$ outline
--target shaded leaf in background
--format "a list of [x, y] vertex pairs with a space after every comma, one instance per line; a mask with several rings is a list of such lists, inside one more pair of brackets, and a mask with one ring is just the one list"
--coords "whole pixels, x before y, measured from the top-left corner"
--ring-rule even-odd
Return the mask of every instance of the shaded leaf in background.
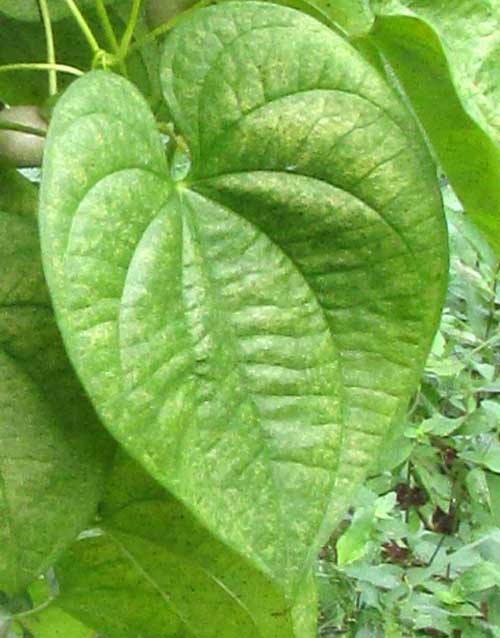
[[[13, 17], [1, 14], [1, 2], [0, 5], [0, 64], [46, 62], [46, 46], [44, 28], [40, 21], [22, 22]], [[10, 105], [21, 104], [43, 104], [48, 97], [48, 83], [46, 71], [22, 71], [0, 72], [0, 100]], [[85, 71], [91, 68], [93, 53], [74, 18], [67, 17], [53, 24], [53, 29], [58, 63], [72, 66]], [[149, 58], [146, 62], [143, 52], [135, 52], [127, 57], [127, 62], [130, 80], [139, 86], [140, 90], [147, 96], [155, 92], [151, 87], [153, 82], [148, 73], [147, 64], [152, 64], [151, 57], [156, 47], [151, 45], [146, 48]], [[118, 37], [124, 31], [127, 18], [126, 6], [121, 2], [110, 10], [110, 18]], [[85, 18], [101, 45], [108, 45], [100, 21], [96, 15], [91, 1], [85, 14]], [[58, 73], [59, 90], [63, 91], [76, 77], [65, 73]]]
[[192, 170], [183, 184], [169, 180], [162, 143], [142, 97], [124, 80], [103, 71], [90, 74], [74, 83], [56, 106], [47, 141], [41, 199], [41, 225], [47, 271], [66, 343], [92, 398], [111, 431], [154, 477], [188, 505], [211, 531], [280, 583], [291, 597], [375, 456], [379, 443], [412, 394], [437, 325], [447, 276], [446, 235], [433, 167], [409, 115], [379, 77], [356, 51], [323, 25], [297, 12], [255, 1], [208, 8], [181, 23], [167, 39], [161, 78], [168, 108], [191, 151]]
[[[40, 20], [40, 14], [37, 0], [0, 0], [0, 12], [17, 20], [36, 22]], [[71, 12], [65, 0], [48, 0], [51, 19], [56, 20], [69, 16]], [[94, 6], [94, 0], [78, 0], [77, 5], [80, 9]], [[130, 3], [130, 0], [103, 0], [106, 5]]]
[[144, 638], [163, 638], [169, 636], [190, 636], [198, 638], [232, 638], [237, 635], [243, 638], [311, 638], [315, 637], [316, 611], [314, 584], [310, 579], [294, 610], [289, 608], [283, 594], [271, 581], [210, 535], [179, 502], [170, 496], [136, 463], [123, 455], [119, 455], [101, 511], [100, 529], [78, 541], [63, 558], [56, 569], [61, 591], [57, 604], [73, 616], [98, 629], [109, 638], [140, 635]]
[[[104, 430], [100, 430], [95, 416], [74, 376], [66, 357], [52, 313], [41, 267], [36, 221], [30, 216], [0, 211], [0, 259], [2, 276], [0, 282], [0, 433], [1, 446], [0, 473], [0, 590], [10, 594], [19, 592], [39, 573], [54, 561], [92, 516], [99, 497], [104, 467], [109, 456], [110, 446]], [[23, 202], [31, 186], [20, 186], [20, 197]], [[8, 200], [15, 211], [17, 207], [10, 189]]]
[[[72, 616], [61, 609], [56, 602], [52, 602], [47, 608], [43, 609], [34, 615], [23, 618], [22, 622], [24, 627], [31, 632], [34, 638], [98, 638], [95, 631], [85, 626]], [[35, 608], [45, 604], [47, 600], [47, 591], [42, 581], [38, 581], [31, 586], [29, 591]]]

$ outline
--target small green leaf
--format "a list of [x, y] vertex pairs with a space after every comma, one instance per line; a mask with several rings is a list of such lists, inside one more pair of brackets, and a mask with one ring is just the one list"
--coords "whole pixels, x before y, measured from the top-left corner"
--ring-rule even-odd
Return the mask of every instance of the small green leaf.
[[363, 508], [356, 512], [350, 526], [337, 542], [336, 546], [338, 565], [341, 567], [362, 558], [368, 550], [368, 543], [372, 531], [375, 525], [374, 508]]
[[496, 526], [500, 527], [500, 476], [492, 473], [486, 473], [487, 480], [491, 502], [491, 510], [493, 517], [494, 522]]
[[486, 474], [481, 468], [474, 468], [468, 472], [465, 481], [466, 486], [472, 501], [486, 506], [491, 509], [491, 499]]
[[476, 463], [489, 470], [496, 473], [500, 473], [500, 444], [493, 444], [485, 450], [474, 450], [466, 451], [460, 454], [461, 458], [470, 462]]
[[442, 437], [448, 436], [461, 427], [463, 423], [463, 419], [459, 418], [451, 419], [440, 414], [436, 414], [429, 419], [424, 420], [419, 427], [426, 433], [430, 433], [435, 436]]
[[0, 268], [2, 275], [0, 282], [0, 437], [2, 454], [0, 460], [0, 590], [12, 594], [20, 591], [39, 573], [51, 564], [72, 540], [93, 513], [99, 497], [101, 480], [109, 449], [108, 437], [98, 427], [94, 413], [85, 399], [66, 358], [52, 313], [41, 267], [36, 222], [29, 216], [0, 212]]
[[399, 586], [401, 583], [403, 572], [402, 568], [396, 565], [383, 564], [377, 565], [362, 564], [360, 565], [351, 565], [344, 568], [344, 573], [351, 577], [364, 582], [367, 582], [379, 588], [386, 589], [393, 589]]
[[29, 630], [34, 638], [97, 638], [95, 631], [85, 626], [76, 619], [57, 606], [57, 603], [53, 603], [49, 607], [34, 615], [23, 619], [23, 624], [25, 628]]
[[4, 169], [0, 168], [0, 211], [8, 211], [12, 214], [26, 215], [34, 217], [38, 202], [38, 190], [36, 186], [17, 171], [13, 169]]
[[192, 509], [209, 530], [282, 585], [291, 598], [375, 458], [381, 442], [411, 398], [436, 328], [444, 293], [447, 269], [447, 241], [435, 171], [410, 115], [375, 71], [348, 43], [314, 19], [282, 7], [255, 2], [234, 2], [195, 12], [168, 36], [161, 66], [164, 95], [176, 128], [189, 146], [193, 168], [184, 181], [172, 183], [155, 123], [142, 97], [123, 79], [104, 72], [91, 73], [74, 83], [56, 106], [47, 140], [41, 198], [41, 225], [46, 269], [64, 337], [74, 363], [108, 428], [158, 481]]
[[473, 567], [462, 574], [458, 580], [453, 583], [452, 592], [465, 596], [489, 589], [495, 586], [500, 587], [500, 568], [494, 563], [485, 561]]
[[438, 506], [444, 511], [448, 511], [450, 505], [452, 493], [452, 486], [449, 477], [444, 475], [440, 471], [440, 459], [439, 461], [437, 450], [429, 446], [422, 446], [416, 448], [412, 457], [413, 464], [423, 486], [429, 495], [433, 503]]
[[134, 462], [120, 454], [111, 478], [110, 489], [102, 505], [100, 529], [86, 535], [73, 546], [56, 568], [61, 594], [57, 602], [64, 610], [88, 625], [97, 628], [109, 638], [140, 635], [146, 638], [161, 638], [180, 635], [201, 638], [232, 638], [236, 635], [246, 638], [315, 638], [316, 611], [314, 583], [310, 582], [293, 610], [288, 607], [282, 592], [268, 579], [250, 566], [235, 553], [211, 537], [182, 505], [170, 496]]

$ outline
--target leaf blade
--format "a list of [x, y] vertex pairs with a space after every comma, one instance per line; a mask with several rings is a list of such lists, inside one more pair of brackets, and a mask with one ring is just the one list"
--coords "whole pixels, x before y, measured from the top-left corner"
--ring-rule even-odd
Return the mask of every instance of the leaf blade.
[[101, 482], [110, 451], [109, 439], [99, 428], [94, 414], [75, 379], [65, 355], [53, 317], [40, 263], [35, 220], [27, 216], [0, 212], [0, 258], [3, 276], [0, 287], [0, 372], [2, 379], [0, 398], [1, 407], [0, 428], [2, 443], [0, 470], [2, 520], [6, 522], [1, 526], [0, 587], [10, 594], [18, 593], [57, 558], [94, 512], [100, 493]]
[[[446, 279], [446, 233], [432, 166], [407, 112], [355, 50], [319, 23], [295, 11], [247, 1], [200, 11], [177, 27], [167, 41], [162, 78], [168, 106], [192, 153], [193, 169], [185, 182], [171, 184], [151, 115], [125, 80], [95, 72], [75, 83], [57, 106], [49, 134], [42, 197], [42, 233], [48, 276], [69, 351], [110, 430], [151, 473], [189, 506], [211, 531], [281, 584], [290, 599], [371, 463], [377, 445], [409, 398], [435, 331]], [[300, 394], [277, 407], [274, 397], [267, 396], [269, 415], [257, 418], [252, 403], [261, 390], [271, 394], [275, 385], [281, 394]], [[355, 283], [363, 290], [359, 300], [346, 292], [349, 268], [380, 252], [383, 262], [368, 260]], [[264, 448], [266, 457], [285, 458], [290, 467], [274, 489], [269, 463], [258, 460]], [[238, 377], [242, 354], [254, 357], [252, 374]], [[288, 541], [284, 525], [275, 525], [280, 507], [294, 523]], [[324, 307], [340, 294], [346, 307], [330, 316]], [[243, 348], [240, 342], [246, 328], [262, 339]], [[330, 134], [345, 141], [337, 157], [332, 151]], [[106, 153], [106, 162], [95, 159], [95, 136]], [[328, 243], [339, 249], [337, 274], [331, 260]], [[336, 245], [335, 235], [351, 232], [351, 243]], [[348, 379], [351, 385], [350, 406], [342, 405]], [[220, 443], [226, 466], [211, 455]], [[304, 338], [312, 329], [318, 341], [306, 347]], [[378, 330], [376, 352], [369, 350], [374, 327]], [[291, 230], [280, 232], [279, 219], [291, 221]], [[274, 419], [286, 423], [282, 431], [265, 423]], [[375, 157], [358, 152], [366, 140]], [[339, 453], [340, 424], [347, 432]], [[305, 406], [320, 388], [317, 405]], [[338, 323], [348, 333], [342, 347]], [[318, 493], [316, 502], [305, 499], [312, 489]], [[352, 236], [362, 238], [351, 255]], [[313, 281], [318, 264], [324, 281]], [[287, 348], [276, 337], [293, 337]], [[87, 113], [95, 100], [100, 115]], [[423, 305], [424, 293], [432, 298], [427, 310]], [[427, 269], [415, 258], [426, 254]], [[409, 196], [399, 196], [403, 186], [409, 186]], [[327, 283], [338, 275], [343, 285]], [[310, 140], [306, 133], [320, 123]], [[360, 134], [357, 144], [345, 138]], [[410, 170], [400, 168], [402, 155]], [[263, 362], [265, 374], [255, 373]], [[238, 100], [227, 97], [238, 90]]]
[[[431, 144], [453, 187], [472, 219], [485, 234], [498, 256], [500, 249], [499, 217], [500, 205], [497, 185], [500, 172], [499, 130], [496, 111], [496, 90], [493, 80], [495, 72], [495, 43], [485, 35], [491, 25], [500, 20], [500, 15], [496, 9], [487, 15], [471, 3], [463, 1], [450, 14], [443, 3], [408, 9], [404, 3], [396, 3], [396, 9], [389, 3], [379, 3], [375, 6], [379, 13], [371, 37], [389, 61], [424, 128]], [[484, 40], [484, 46], [470, 45]], [[465, 154], [469, 162], [462, 161]], [[471, 31], [477, 37], [471, 38]]]
[[[306, 611], [296, 608], [292, 611], [288, 609], [282, 593], [270, 581], [206, 532], [188, 511], [148, 476], [140, 466], [124, 455], [119, 454], [102, 511], [104, 528], [99, 535], [78, 541], [56, 569], [61, 585], [62, 594], [58, 604], [69, 613], [113, 638], [121, 637], [132, 630], [139, 631], [146, 638], [162, 638], [169, 635], [208, 638], [216, 634], [224, 638], [235, 635], [286, 638], [293, 636], [311, 637], [315, 635], [315, 605], [306, 605]], [[305, 596], [310, 597], [314, 590], [310, 582]], [[130, 605], [131, 598], [142, 603]], [[183, 575], [182, 581], [177, 577], [180, 571]]]

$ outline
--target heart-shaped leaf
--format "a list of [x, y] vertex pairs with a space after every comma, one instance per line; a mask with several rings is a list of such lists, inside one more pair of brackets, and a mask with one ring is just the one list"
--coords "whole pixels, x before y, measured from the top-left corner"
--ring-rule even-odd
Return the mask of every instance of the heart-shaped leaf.
[[377, 454], [379, 445], [414, 389], [439, 319], [447, 272], [446, 232], [433, 167], [410, 115], [379, 76], [349, 44], [314, 19], [292, 10], [259, 2], [236, 2], [196, 12], [168, 36], [162, 63], [162, 81], [168, 108], [192, 155], [192, 171], [183, 182], [174, 183], [168, 174], [162, 143], [144, 100], [127, 81], [104, 72], [91, 73], [74, 84], [57, 105], [48, 135], [41, 198], [41, 224], [46, 269], [64, 337], [75, 365], [109, 429], [155, 478], [173, 492], [215, 534], [280, 583], [291, 596]]
[[134, 462], [124, 455], [119, 455], [111, 479], [109, 490], [102, 504], [99, 528], [83, 535], [65, 555], [55, 569], [61, 592], [57, 604], [69, 614], [111, 638], [140, 635], [144, 638], [165, 638], [178, 635], [200, 638], [232, 638], [236, 635], [246, 638], [314, 638], [316, 634], [316, 611], [314, 583], [311, 578], [295, 607], [291, 610], [276, 585], [224, 545], [213, 538], [180, 503], [171, 497]]
[[0, 211], [0, 261], [2, 276], [0, 280], [0, 490], [0, 589], [10, 594], [21, 591], [35, 577], [52, 563], [74, 538], [96, 507], [105, 463], [109, 455], [110, 445], [104, 430], [98, 430], [95, 416], [75, 379], [66, 357], [52, 313], [42, 272], [35, 218]]

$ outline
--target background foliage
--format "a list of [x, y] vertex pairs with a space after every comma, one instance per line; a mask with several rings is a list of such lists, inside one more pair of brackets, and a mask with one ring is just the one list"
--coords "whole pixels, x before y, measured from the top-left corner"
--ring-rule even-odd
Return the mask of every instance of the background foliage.
[[359, 638], [393, 638], [421, 636], [463, 638], [497, 638], [500, 634], [500, 445], [498, 426], [500, 419], [500, 287], [499, 264], [485, 240], [466, 216], [451, 190], [446, 184], [443, 189], [450, 235], [451, 261], [449, 291], [441, 325], [401, 438], [383, 454], [378, 467], [359, 494], [348, 516], [324, 549], [316, 569], [321, 599], [320, 636], [344, 635]]

